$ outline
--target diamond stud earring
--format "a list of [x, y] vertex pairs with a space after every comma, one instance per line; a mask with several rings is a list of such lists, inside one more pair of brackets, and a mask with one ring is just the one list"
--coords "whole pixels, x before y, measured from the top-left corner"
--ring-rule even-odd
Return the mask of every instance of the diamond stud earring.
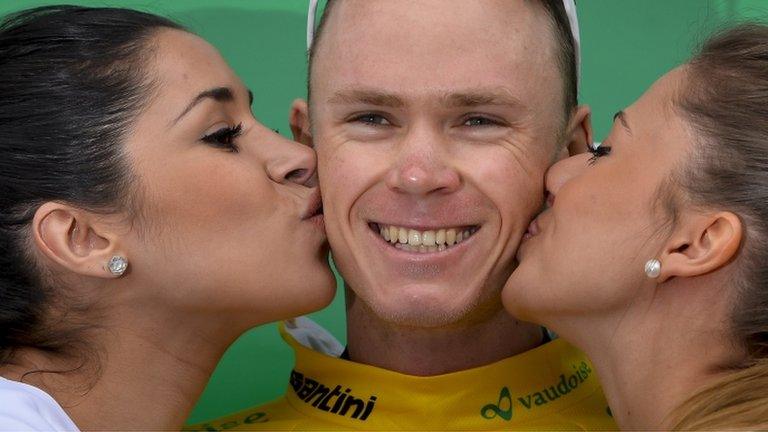
[[652, 259], [647, 261], [645, 265], [645, 271], [646, 275], [650, 278], [656, 278], [660, 275], [661, 269], [661, 262], [657, 259]]
[[107, 266], [110, 273], [116, 276], [122, 276], [126, 270], [128, 266], [128, 262], [127, 258], [117, 255], [112, 257], [109, 261]]

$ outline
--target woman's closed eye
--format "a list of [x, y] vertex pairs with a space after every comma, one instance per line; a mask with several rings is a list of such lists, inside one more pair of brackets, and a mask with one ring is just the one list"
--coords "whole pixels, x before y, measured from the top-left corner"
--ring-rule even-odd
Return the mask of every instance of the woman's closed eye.
[[611, 151], [611, 146], [604, 145], [600, 144], [595, 145], [587, 144], [588, 152], [592, 154], [591, 158], [588, 161], [589, 164], [592, 165], [597, 162], [599, 158], [609, 155]]
[[206, 143], [215, 147], [221, 148], [231, 152], [237, 152], [238, 150], [235, 140], [242, 132], [242, 122], [236, 126], [226, 126], [202, 137], [201, 140]]

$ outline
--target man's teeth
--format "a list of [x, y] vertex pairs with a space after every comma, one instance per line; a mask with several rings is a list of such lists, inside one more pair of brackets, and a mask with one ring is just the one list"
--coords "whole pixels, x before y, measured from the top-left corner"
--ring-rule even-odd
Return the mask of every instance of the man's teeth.
[[385, 225], [378, 225], [380, 235], [388, 242], [394, 245], [396, 248], [413, 252], [433, 252], [442, 251], [465, 240], [474, 234], [479, 229], [475, 227], [469, 228], [453, 228], [436, 230], [420, 231], [407, 228]]

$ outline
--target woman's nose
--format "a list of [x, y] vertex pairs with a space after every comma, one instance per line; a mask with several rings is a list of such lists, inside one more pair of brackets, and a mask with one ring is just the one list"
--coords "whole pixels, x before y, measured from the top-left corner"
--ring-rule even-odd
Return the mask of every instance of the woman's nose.
[[569, 181], [580, 174], [583, 170], [587, 168], [591, 157], [589, 153], [576, 155], [562, 160], [553, 165], [547, 172], [545, 179], [545, 185], [548, 196], [548, 205], [552, 205], [560, 189]]
[[313, 149], [307, 146], [285, 138], [278, 134], [276, 134], [277, 145], [273, 147], [274, 154], [270, 159], [267, 165], [267, 171], [270, 179], [280, 184], [293, 183], [308, 186], [313, 186], [309, 184], [313, 179], [316, 169], [316, 155]]

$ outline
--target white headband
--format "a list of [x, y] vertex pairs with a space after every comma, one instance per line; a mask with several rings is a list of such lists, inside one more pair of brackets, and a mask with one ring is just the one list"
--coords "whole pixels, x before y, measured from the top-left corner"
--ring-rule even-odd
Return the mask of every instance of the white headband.
[[[580, 83], [580, 37], [578, 20], [575, 0], [563, 0], [564, 7], [568, 17], [572, 33], [574, 45], [574, 51], [576, 66], [577, 83]], [[319, 0], [309, 0], [307, 19], [307, 49], [310, 49], [314, 38], [316, 13]]]

